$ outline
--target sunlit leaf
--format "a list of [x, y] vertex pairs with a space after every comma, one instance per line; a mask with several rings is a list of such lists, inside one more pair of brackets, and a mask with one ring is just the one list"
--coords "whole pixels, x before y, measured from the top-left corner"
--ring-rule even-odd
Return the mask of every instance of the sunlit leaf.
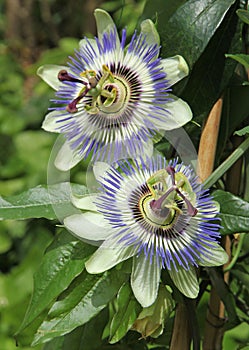
[[116, 312], [111, 322], [110, 329], [110, 343], [112, 344], [118, 342], [128, 331], [131, 327], [135, 321], [138, 315], [141, 310], [141, 306], [139, 304], [136, 300], [134, 296], [129, 283], [125, 283], [121, 288], [117, 296], [116, 305]]
[[[161, 36], [162, 44], [162, 52], [163, 56], [173, 56], [176, 54], [181, 54], [187, 61], [191, 67], [195, 63], [207, 46], [214, 34], [221, 24], [226, 14], [229, 10], [236, 0], [222, 0], [218, 1], [210, 0], [201, 1], [197, 0], [189, 0], [179, 7], [176, 12], [172, 15], [168, 21], [164, 20], [164, 12], [161, 12], [161, 17], [158, 18], [158, 29]], [[167, 8], [165, 5], [164, 10], [167, 14]]]
[[75, 277], [81, 273], [84, 268], [84, 264], [86, 260], [94, 251], [94, 247], [88, 245], [78, 240], [66, 232], [63, 232], [58, 235], [56, 239], [49, 248], [43, 259], [40, 267], [34, 276], [34, 290], [32, 298], [24, 320], [22, 325], [21, 330], [28, 326], [42, 311], [49, 307], [50, 303], [53, 302], [60, 293], [65, 290]]
[[[237, 17], [235, 13], [236, 5], [234, 5], [228, 11], [214, 34], [210, 39], [205, 49], [195, 63], [183, 91], [181, 93], [181, 97], [189, 103], [195, 115], [199, 116], [203, 114], [206, 116], [209, 112], [216, 101], [227, 86], [232, 76], [237, 62], [225, 59], [225, 54], [236, 51], [241, 50], [240, 32], [240, 28], [237, 24]], [[216, 1], [213, 2], [217, 4], [222, 2]], [[208, 20], [206, 23], [211, 24]]]
[[20, 219], [39, 218], [43, 217], [49, 219], [56, 219], [57, 217], [54, 208], [59, 211], [62, 216], [63, 211], [67, 215], [74, 210], [70, 197], [71, 193], [71, 189], [73, 189], [74, 193], [85, 194], [87, 189], [83, 186], [77, 185], [71, 185], [68, 183], [60, 183], [49, 187], [41, 185], [15, 196], [7, 197], [0, 197], [0, 219]]
[[[74, 287], [65, 297], [67, 300], [67, 304], [60, 300], [56, 302], [51, 310], [51, 313], [46, 320], [42, 323], [35, 336], [33, 344], [34, 345], [48, 341], [56, 337], [61, 336], [70, 332], [74, 329], [86, 323], [106, 307], [108, 303], [117, 293], [120, 287], [126, 279], [127, 275], [120, 273], [114, 269], [106, 272], [102, 275], [91, 275], [87, 273], [83, 274], [83, 280], [76, 292]], [[54, 310], [58, 308], [58, 303], [63, 303], [62, 308], [60, 308], [60, 314], [53, 318]], [[73, 301], [70, 308], [66, 308], [64, 313], [61, 313], [65, 305], [69, 305], [70, 301], [71, 297]], [[76, 299], [80, 297], [80, 300], [75, 304]]]
[[[103, 347], [102, 334], [104, 326], [107, 321], [108, 313], [106, 309], [103, 309], [99, 314], [84, 325], [77, 328], [68, 334], [62, 337], [53, 338], [53, 339], [44, 345], [43, 350], [85, 350], [87, 345], [87, 350], [100, 350], [102, 345]], [[107, 341], [104, 342], [107, 343]]]
[[[225, 54], [238, 51], [241, 45], [240, 36], [240, 28], [237, 27], [238, 18], [236, 14], [237, 5], [235, 0], [226, 0], [216, 1], [212, 0], [204, 1], [195, 0], [185, 1], [182, 5], [181, 1], [176, 1], [174, 5], [170, 0], [165, 2], [159, 6], [153, 5], [154, 1], [150, 0], [145, 9], [147, 15], [157, 22], [157, 27], [160, 35], [162, 48], [161, 53], [163, 57], [173, 56], [179, 54], [185, 58], [190, 67], [190, 74], [189, 78], [182, 82], [175, 88], [175, 92], [189, 103], [195, 115], [207, 114], [218, 97], [221, 92], [228, 83], [234, 70], [236, 63], [225, 59]], [[149, 8], [150, 14], [146, 9]]]

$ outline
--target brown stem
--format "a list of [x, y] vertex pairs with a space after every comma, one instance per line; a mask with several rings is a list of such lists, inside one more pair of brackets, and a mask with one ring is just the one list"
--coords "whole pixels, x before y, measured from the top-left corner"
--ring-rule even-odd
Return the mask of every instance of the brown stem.
[[188, 350], [190, 349], [191, 337], [191, 331], [188, 319], [188, 312], [186, 307], [185, 304], [179, 303], [177, 306], [175, 317], [174, 326], [171, 342], [170, 346], [170, 350]]

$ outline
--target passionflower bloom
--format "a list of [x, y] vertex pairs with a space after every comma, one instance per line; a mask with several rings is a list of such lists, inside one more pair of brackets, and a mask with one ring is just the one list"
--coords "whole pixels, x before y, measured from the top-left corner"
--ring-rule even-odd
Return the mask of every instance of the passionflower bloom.
[[120, 41], [115, 24], [107, 12], [97, 9], [95, 15], [98, 33], [98, 37], [94, 39], [83, 38], [79, 48], [66, 66], [47, 65], [39, 68], [38, 73], [51, 87], [57, 90], [52, 109], [47, 115], [42, 127], [46, 130], [63, 134], [67, 140], [56, 158], [56, 166], [62, 170], [68, 170], [91, 153], [94, 159], [111, 161], [127, 157], [132, 157], [148, 153], [152, 146], [151, 140], [156, 133], [178, 128], [185, 124], [193, 117], [188, 104], [170, 93], [170, 87], [188, 74], [188, 67], [184, 59], [180, 56], [164, 59], [159, 59], [159, 37], [154, 25], [149, 19], [142, 22], [140, 34], [134, 33], [131, 39], [130, 43], [126, 43], [126, 30], [123, 29]]
[[190, 298], [194, 298], [198, 295], [199, 287], [196, 272], [196, 266], [216, 266], [221, 265], [227, 261], [227, 253], [218, 245], [220, 222], [215, 218], [218, 213], [217, 207], [207, 191], [199, 182], [190, 166], [185, 166], [175, 160], [168, 162], [159, 155], [146, 160], [121, 161], [107, 169], [99, 180], [101, 187], [101, 193], [90, 203], [90, 197], [77, 198], [77, 205], [83, 210], [92, 210], [81, 214], [71, 215], [65, 219], [64, 224], [70, 231], [79, 237], [91, 241], [102, 241], [100, 246], [86, 263], [86, 268], [89, 273], [101, 273], [111, 268], [117, 264], [132, 257], [133, 262], [131, 276], [131, 286], [135, 296], [144, 308], [150, 305], [156, 300], [160, 279], [161, 269], [167, 269], [174, 284], [184, 295]]

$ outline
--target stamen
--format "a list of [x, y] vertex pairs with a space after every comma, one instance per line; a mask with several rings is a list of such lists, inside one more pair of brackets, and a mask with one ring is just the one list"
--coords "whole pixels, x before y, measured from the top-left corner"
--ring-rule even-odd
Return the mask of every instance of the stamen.
[[168, 166], [167, 165], [166, 170], [171, 177], [172, 183], [172, 185], [175, 185], [175, 170], [172, 166]]
[[84, 79], [89, 82], [91, 88], [95, 88], [97, 84], [96, 73], [94, 70], [87, 70], [85, 71], [80, 74], [83, 78]]
[[167, 197], [174, 191], [176, 191], [179, 196], [183, 199], [187, 206], [187, 210], [189, 215], [193, 217], [194, 216], [196, 215], [198, 211], [184, 195], [180, 190], [179, 187], [182, 187], [184, 184], [184, 180], [180, 179], [176, 185], [175, 178], [175, 170], [173, 167], [169, 166], [165, 169], [170, 176], [172, 181], [172, 186], [169, 188], [167, 190], [161, 197], [156, 200], [152, 200], [150, 203], [150, 206], [153, 211], [158, 214], [159, 211], [164, 209], [167, 201]]
[[77, 106], [76, 108], [78, 102], [86, 95], [89, 90], [86, 88], [80, 95], [67, 105], [66, 110], [70, 113], [76, 113], [78, 110]]
[[169, 194], [175, 190], [176, 190], [177, 187], [175, 186], [173, 186], [167, 190], [160, 198], [156, 200], [152, 200], [150, 204], [152, 210], [158, 210], [163, 209], [164, 204], [165, 200], [168, 196]]
[[187, 206], [188, 212], [189, 215], [193, 217], [194, 216], [198, 213], [198, 211], [191, 203], [181, 192], [177, 187], [176, 190], [176, 191], [181, 197], [185, 202]]
[[67, 71], [66, 70], [63, 70], [59, 71], [58, 75], [58, 79], [63, 82], [66, 81], [76, 82], [83, 83], [85, 86], [86, 84], [86, 83], [79, 79], [73, 77], [69, 75]]
[[78, 102], [88, 93], [91, 88], [96, 86], [96, 80], [94, 76], [90, 75], [89, 76], [90, 80], [84, 76], [82, 74], [82, 79], [79, 79], [75, 78], [68, 74], [69, 73], [65, 70], [61, 70], [58, 74], [58, 79], [63, 82], [68, 81], [80, 83], [84, 85], [85, 87], [83, 91], [71, 102], [67, 105], [66, 110], [70, 113], [75, 113], [78, 111], [77, 106], [76, 108]]
[[[100, 110], [110, 112], [120, 111], [120, 104], [117, 104], [117, 98], [121, 96], [122, 98], [122, 87], [126, 94], [126, 87], [120, 79], [116, 81], [110, 69], [106, 65], [102, 65], [102, 76], [98, 81], [96, 78], [96, 72], [93, 70], [87, 70], [80, 73], [80, 79], [74, 77], [69, 74], [67, 70], [61, 70], [58, 74], [58, 79], [62, 82], [73, 82], [83, 84], [84, 86], [81, 90], [76, 98], [74, 99], [67, 105], [66, 110], [70, 113], [76, 113], [78, 110], [77, 105], [84, 96], [88, 95], [90, 98], [89, 103], [84, 105], [86, 111], [90, 114], [97, 114]], [[115, 104], [117, 107], [116, 109]]]

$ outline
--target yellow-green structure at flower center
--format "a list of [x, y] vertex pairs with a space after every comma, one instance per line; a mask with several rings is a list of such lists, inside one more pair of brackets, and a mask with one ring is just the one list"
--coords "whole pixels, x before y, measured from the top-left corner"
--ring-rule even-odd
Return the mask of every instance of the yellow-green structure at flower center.
[[98, 114], [100, 111], [107, 114], [111, 117], [116, 114], [122, 112], [130, 98], [130, 88], [128, 83], [121, 76], [115, 75], [115, 77], [106, 65], [102, 65], [102, 75], [98, 81], [95, 70], [86, 70], [80, 74], [80, 79], [74, 78], [67, 73], [67, 71], [60, 71], [58, 77], [59, 81], [76, 81], [83, 84], [83, 86], [78, 95], [73, 101], [69, 103], [66, 109], [71, 113], [76, 113], [78, 110], [77, 105], [85, 96], [91, 98], [90, 102], [85, 103], [84, 108], [90, 114]]
[[[172, 167], [167, 167], [166, 169], [162, 169], [153, 174], [147, 181], [147, 185], [149, 189], [150, 193], [143, 196], [139, 202], [139, 208], [144, 217], [154, 226], [164, 228], [162, 227], [168, 228], [172, 227], [177, 217], [183, 213], [181, 208], [184, 201], [186, 205], [189, 216], [194, 216], [197, 214], [197, 210], [194, 206], [196, 202], [196, 196], [186, 176], [182, 172], [175, 173]], [[171, 181], [172, 185], [168, 185]]]

